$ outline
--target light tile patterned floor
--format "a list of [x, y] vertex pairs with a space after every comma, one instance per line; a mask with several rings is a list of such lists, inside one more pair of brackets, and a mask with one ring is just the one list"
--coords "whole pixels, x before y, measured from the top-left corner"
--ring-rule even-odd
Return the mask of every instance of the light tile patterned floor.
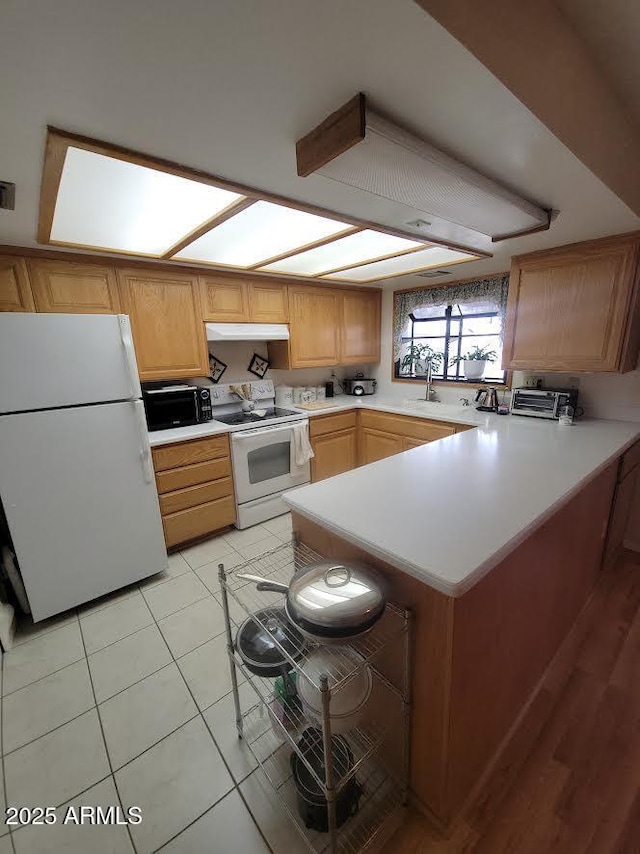
[[[291, 523], [289, 514], [243, 531], [232, 531], [171, 555], [167, 572], [39, 625], [22, 627], [14, 648], [3, 656], [0, 802], [2, 806], [54, 806], [60, 820], [68, 806], [141, 807], [144, 821], [138, 825], [80, 826], [64, 825], [0, 828], [0, 854], [85, 854], [144, 854], [160, 850], [175, 854], [226, 851], [242, 854], [294, 854], [307, 850], [270, 792], [254, 760], [236, 735], [218, 583], [218, 562], [233, 566], [291, 539]], [[246, 701], [254, 701], [248, 684], [239, 689]]]

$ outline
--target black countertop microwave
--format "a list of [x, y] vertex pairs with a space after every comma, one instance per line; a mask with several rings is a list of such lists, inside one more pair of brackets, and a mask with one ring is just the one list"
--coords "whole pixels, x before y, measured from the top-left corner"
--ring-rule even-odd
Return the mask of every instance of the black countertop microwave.
[[212, 420], [211, 394], [209, 389], [183, 384], [147, 386], [143, 388], [142, 395], [149, 430], [153, 431], [191, 425]]

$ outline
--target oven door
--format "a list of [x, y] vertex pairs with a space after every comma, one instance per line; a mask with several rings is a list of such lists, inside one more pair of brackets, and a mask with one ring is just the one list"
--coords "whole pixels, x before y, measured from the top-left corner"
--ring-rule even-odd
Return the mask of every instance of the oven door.
[[154, 389], [143, 391], [143, 399], [148, 427], [150, 431], [169, 429], [176, 427], [193, 425], [198, 423], [200, 419], [199, 412], [198, 389], [192, 386], [192, 388], [176, 390]]
[[238, 504], [283, 491], [310, 482], [310, 466], [309, 462], [299, 466], [292, 462], [291, 446], [293, 433], [292, 424], [256, 428], [230, 433], [236, 498]]

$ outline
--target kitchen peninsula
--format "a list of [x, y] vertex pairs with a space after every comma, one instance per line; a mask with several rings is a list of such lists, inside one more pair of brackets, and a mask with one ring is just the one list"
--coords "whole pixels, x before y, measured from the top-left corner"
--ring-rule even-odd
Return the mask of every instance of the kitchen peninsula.
[[462, 411], [457, 416], [447, 411], [446, 420], [476, 427], [288, 493], [285, 498], [293, 513], [293, 526], [302, 541], [328, 557], [362, 557], [382, 571], [390, 583], [391, 599], [411, 608], [414, 614], [413, 697], [411, 762], [411, 787], [414, 797], [440, 827], [449, 827], [477, 794], [500, 751], [537, 698], [541, 721], [548, 710], [538, 689], [554, 658], [569, 636], [590, 596], [600, 570], [620, 464], [633, 466], [638, 450], [638, 424], [585, 420], [567, 428], [551, 422]]

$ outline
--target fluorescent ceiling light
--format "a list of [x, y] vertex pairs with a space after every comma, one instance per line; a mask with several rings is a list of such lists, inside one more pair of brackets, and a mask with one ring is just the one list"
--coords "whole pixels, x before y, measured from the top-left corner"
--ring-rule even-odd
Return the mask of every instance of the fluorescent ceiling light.
[[421, 241], [407, 239], [370, 229], [366, 230], [338, 239], [330, 243], [300, 253], [262, 267], [265, 272], [284, 273], [305, 276], [311, 276], [381, 258], [385, 256], [413, 249], [418, 249], [425, 244]]
[[184, 248], [173, 257], [177, 259], [211, 263], [220, 265], [247, 268], [274, 257], [310, 244], [352, 228], [350, 224], [264, 201], [259, 201], [225, 221]]
[[363, 282], [403, 275], [436, 266], [440, 267], [468, 260], [475, 260], [477, 256], [465, 252], [439, 247], [431, 247], [423, 250], [355, 267], [325, 276], [326, 279], [345, 281]]
[[[511, 236], [549, 228], [550, 212], [418, 137], [372, 110], [363, 94], [359, 93], [299, 141], [296, 146], [298, 175], [304, 176], [316, 173], [378, 197], [410, 207], [418, 219], [424, 219], [434, 226], [434, 220], [499, 240]], [[437, 226], [428, 239], [437, 239]]]
[[162, 255], [187, 234], [242, 197], [238, 194], [171, 174], [70, 146], [67, 150], [58, 193], [51, 232], [51, 241], [141, 254]]

